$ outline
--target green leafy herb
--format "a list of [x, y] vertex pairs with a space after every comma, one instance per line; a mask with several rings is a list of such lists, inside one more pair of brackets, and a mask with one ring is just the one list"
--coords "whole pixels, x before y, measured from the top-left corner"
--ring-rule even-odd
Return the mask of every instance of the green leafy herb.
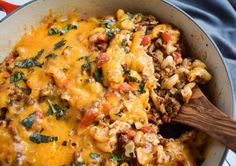
[[95, 153], [91, 153], [89, 154], [90, 158], [91, 158], [97, 161], [101, 160], [100, 159], [100, 154]]
[[61, 34], [61, 30], [60, 30], [56, 28], [52, 28], [48, 30], [48, 35]]
[[64, 116], [65, 111], [58, 105], [56, 104], [52, 104], [52, 103], [49, 99], [48, 102], [50, 106], [49, 110], [47, 112], [47, 116], [49, 116], [55, 114], [56, 116], [56, 118], [57, 120]]
[[125, 65], [122, 65], [123, 71], [125, 75], [130, 75], [131, 73], [130, 69], [127, 69], [129, 68]]
[[14, 83], [24, 79], [25, 77], [24, 73], [19, 71], [17, 71], [12, 75], [11, 75], [10, 79], [10, 83]]
[[109, 40], [115, 35], [113, 34], [120, 32], [120, 29], [118, 28], [112, 29], [112, 30], [108, 28], [106, 28], [105, 31], [107, 36]]
[[117, 113], [114, 115], [121, 117], [124, 115], [120, 112], [118, 113]]
[[33, 125], [36, 113], [36, 112], [33, 113], [28, 116], [28, 117], [21, 121], [21, 123], [25, 128], [30, 129], [32, 126]]
[[39, 59], [41, 57], [45, 50], [43, 49], [39, 51], [35, 57], [35, 59]]
[[128, 53], [129, 51], [126, 46], [126, 40], [127, 39], [123, 38], [121, 44], [122, 48], [124, 49], [125, 53]]
[[15, 67], [16, 66], [20, 68], [29, 68], [33, 67], [37, 66], [35, 67], [40, 67], [43, 65], [41, 64], [37, 61], [39, 58], [40, 58], [44, 51], [44, 49], [43, 49], [39, 51], [35, 57], [29, 58], [24, 60], [18, 61], [15, 63]]
[[58, 55], [54, 53], [52, 53], [48, 55], [44, 58], [49, 59], [55, 59]]
[[85, 56], [84, 58], [86, 63], [81, 66], [82, 71], [85, 71], [90, 70], [91, 66], [90, 56], [89, 58], [89, 56]]
[[65, 139], [62, 144], [63, 146], [67, 146], [68, 143]]
[[101, 21], [101, 24], [105, 25], [106, 28], [109, 28], [116, 23], [116, 20], [112, 18], [110, 19], [106, 19]]
[[114, 161], [122, 161], [123, 159], [121, 155], [119, 154], [111, 154], [111, 159]]
[[52, 136], [48, 136], [40, 134], [42, 133], [36, 132], [31, 135], [30, 136], [30, 141], [32, 141], [34, 143], [41, 144], [39, 143], [44, 143], [53, 142], [58, 140], [58, 137]]
[[93, 74], [96, 81], [100, 83], [102, 83], [102, 70], [100, 69], [96, 69], [98, 70], [95, 70], [94, 74]]
[[132, 76], [128, 76], [128, 80], [129, 82], [133, 82], [140, 83], [140, 82], [137, 78]]
[[146, 83], [142, 82], [139, 84], [139, 87], [138, 92], [141, 94], [146, 92], [145, 88], [144, 90], [145, 84]]
[[62, 47], [66, 44], [66, 40], [62, 39], [62, 40], [55, 44], [54, 46], [54, 50], [56, 50]]
[[58, 34], [62, 35], [66, 33], [70, 30], [72, 29], [76, 29], [79, 27], [77, 25], [73, 24], [68, 24], [68, 26], [67, 24], [65, 28], [61, 30], [56, 28], [52, 28], [48, 30], [48, 35], [53, 35]]
[[29, 95], [30, 95], [31, 92], [32, 91], [28, 88], [19, 87], [16, 83], [15, 86], [16, 87], [21, 90], [24, 94]]

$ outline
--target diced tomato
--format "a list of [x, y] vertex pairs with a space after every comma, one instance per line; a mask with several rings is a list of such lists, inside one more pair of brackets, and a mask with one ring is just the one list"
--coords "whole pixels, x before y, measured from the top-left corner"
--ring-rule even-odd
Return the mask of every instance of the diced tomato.
[[119, 92], [125, 92], [126, 93], [133, 90], [132, 86], [125, 82], [125, 83], [120, 84], [119, 90], [121, 91]]
[[153, 127], [151, 126], [145, 126], [140, 129], [143, 133], [155, 133], [155, 131]]
[[80, 127], [86, 127], [93, 123], [94, 121], [95, 123], [95, 121], [98, 116], [99, 115], [98, 110], [89, 110], [87, 111], [86, 111], [84, 115], [79, 124]]
[[98, 55], [96, 59], [96, 66], [97, 68], [101, 68], [103, 64], [109, 61], [110, 60], [109, 56], [105, 53], [102, 53]]
[[130, 129], [127, 131], [127, 136], [131, 139], [133, 139], [135, 137], [136, 133], [134, 130]]
[[102, 106], [102, 112], [106, 115], [110, 114], [109, 113], [110, 108], [110, 104], [107, 102], [105, 103], [103, 103]]
[[147, 46], [151, 41], [150, 37], [146, 35], [142, 38], [142, 40], [140, 44], [143, 46]]
[[167, 31], [166, 31], [162, 33], [162, 39], [167, 43], [170, 41], [171, 37], [170, 33]]
[[182, 57], [181, 53], [179, 52], [173, 52], [172, 55], [173, 59], [176, 61]]
[[4, 72], [3, 75], [3, 79], [5, 79], [5, 80], [9, 78], [10, 74], [8, 72]]

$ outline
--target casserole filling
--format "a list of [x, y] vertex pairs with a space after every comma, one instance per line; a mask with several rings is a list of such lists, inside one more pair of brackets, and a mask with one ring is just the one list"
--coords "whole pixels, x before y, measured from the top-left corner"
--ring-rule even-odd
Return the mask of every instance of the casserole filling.
[[[120, 165], [124, 166], [133, 165], [159, 166], [174, 165], [195, 165], [204, 159], [209, 138], [205, 134], [190, 128], [176, 136], [164, 134], [170, 130], [162, 124], [169, 124], [172, 117], [178, 113], [182, 104], [189, 101], [192, 94], [192, 89], [198, 84], [203, 84], [209, 81], [211, 77], [205, 64], [197, 59], [192, 59], [187, 51], [179, 30], [168, 24], [161, 23], [153, 16], [139, 13], [135, 14], [118, 10], [115, 16], [108, 16], [100, 18], [91, 17], [84, 20], [75, 14], [70, 14], [66, 20], [58, 16], [49, 16], [43, 20], [39, 27], [33, 28], [31, 32], [26, 34], [19, 40], [11, 53], [0, 66], [0, 165], [68, 165], [73, 166], [100, 165], [111, 166]], [[185, 126], [181, 126], [173, 132], [178, 133]]]

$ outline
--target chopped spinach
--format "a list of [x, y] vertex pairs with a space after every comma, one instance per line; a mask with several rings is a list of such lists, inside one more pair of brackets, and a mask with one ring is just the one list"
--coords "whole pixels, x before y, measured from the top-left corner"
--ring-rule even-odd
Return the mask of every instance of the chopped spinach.
[[41, 65], [43, 64], [40, 64], [37, 60], [40, 58], [44, 51], [44, 49], [43, 49], [39, 51], [35, 57], [33, 57], [19, 61], [16, 62], [15, 65], [16, 66], [20, 68], [27, 68], [36, 67], [34, 66], [39, 67], [43, 66]]
[[111, 154], [111, 159], [114, 161], [122, 161], [123, 159], [121, 155], [119, 154]]
[[101, 23], [103, 26], [104, 24], [106, 28], [109, 28], [116, 23], [116, 20], [112, 18], [110, 19], [106, 19], [101, 21]]
[[54, 53], [52, 53], [48, 55], [44, 58], [49, 59], [55, 59], [58, 55]]
[[43, 135], [42, 134], [38, 132], [34, 132], [31, 136], [30, 134], [30, 141], [32, 141], [34, 143], [41, 144], [39, 143], [44, 143], [53, 142], [58, 140], [58, 137], [53, 136], [49, 136]]
[[139, 84], [139, 87], [138, 92], [141, 94], [146, 92], [145, 88], [144, 90], [145, 84], [146, 83], [142, 82]]
[[70, 30], [72, 29], [76, 29], [79, 27], [77, 25], [73, 24], [68, 24], [68, 26], [67, 24], [65, 28], [61, 30], [56, 28], [52, 28], [48, 30], [48, 35], [53, 35], [58, 34], [62, 35], [66, 33]]
[[48, 102], [50, 106], [49, 110], [47, 112], [47, 116], [49, 116], [55, 114], [56, 116], [56, 118], [57, 120], [64, 116], [65, 110], [63, 110], [60, 106], [56, 104], [52, 104], [52, 103], [49, 99]]
[[24, 79], [25, 77], [24, 73], [19, 71], [17, 71], [12, 75], [10, 77], [10, 83], [14, 83]]
[[102, 83], [102, 70], [101, 69], [97, 69], [97, 71], [96, 69], [93, 75], [96, 81], [100, 83]]
[[26, 118], [21, 121], [21, 123], [25, 128], [30, 129], [32, 126], [33, 125], [36, 113], [37, 112], [35, 112], [31, 114]]
[[97, 161], [101, 160], [100, 159], [100, 154], [95, 153], [91, 153], [89, 154], [90, 158], [91, 158]]
[[54, 50], [56, 50], [62, 47], [66, 44], [66, 40], [62, 39], [61, 41], [57, 42], [54, 46]]

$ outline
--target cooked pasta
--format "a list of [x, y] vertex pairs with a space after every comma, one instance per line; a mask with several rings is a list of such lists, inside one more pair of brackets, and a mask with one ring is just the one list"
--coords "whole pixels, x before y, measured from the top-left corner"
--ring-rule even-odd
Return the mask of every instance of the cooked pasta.
[[125, 166], [133, 165], [158, 166], [180, 165], [193, 166], [204, 159], [203, 148], [207, 144], [208, 137], [196, 130], [188, 130], [178, 138], [172, 138], [164, 137], [160, 131], [160, 126], [171, 122], [171, 118], [179, 112], [182, 104], [190, 100], [193, 88], [199, 83], [203, 84], [209, 81], [212, 77], [203, 61], [187, 57], [180, 31], [172, 25], [161, 23], [152, 15], [134, 14], [118, 9], [116, 16], [96, 17], [82, 19], [76, 14], [69, 15], [67, 19], [62, 19], [58, 16], [47, 16], [38, 27], [27, 33], [19, 40], [10, 54], [0, 66], [0, 152], [0, 165], [21, 165], [50, 166], [54, 165], [89, 166], [97, 165], [112, 166], [118, 165]]

